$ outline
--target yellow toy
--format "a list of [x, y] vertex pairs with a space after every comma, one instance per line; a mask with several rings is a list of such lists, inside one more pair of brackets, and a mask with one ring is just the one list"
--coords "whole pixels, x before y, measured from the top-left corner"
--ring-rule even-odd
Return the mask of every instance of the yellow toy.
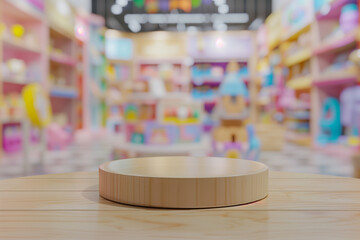
[[14, 36], [18, 38], [22, 38], [24, 36], [25, 32], [25, 30], [23, 26], [19, 24], [16, 24], [12, 26], [11, 30]]
[[25, 86], [22, 92], [22, 94], [25, 104], [25, 108], [28, 116], [33, 125], [42, 128], [46, 126], [51, 122], [52, 116], [52, 111], [48, 96], [41, 86], [40, 84], [34, 83]]

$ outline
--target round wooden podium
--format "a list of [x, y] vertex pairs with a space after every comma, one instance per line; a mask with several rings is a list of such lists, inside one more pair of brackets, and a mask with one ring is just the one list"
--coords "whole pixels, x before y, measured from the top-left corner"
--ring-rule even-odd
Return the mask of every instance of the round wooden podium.
[[112, 201], [132, 205], [163, 208], [205, 208], [230, 206], [244, 204], [254, 202], [265, 198], [268, 194], [268, 168], [263, 164], [257, 162], [237, 159], [198, 157], [155, 157], [151, 158], [138, 158], [121, 160], [108, 162], [100, 166], [99, 171], [99, 192], [101, 196]]

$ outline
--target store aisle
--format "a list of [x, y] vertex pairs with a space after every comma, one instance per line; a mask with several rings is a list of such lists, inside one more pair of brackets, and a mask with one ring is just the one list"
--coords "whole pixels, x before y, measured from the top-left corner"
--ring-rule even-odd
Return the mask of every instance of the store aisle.
[[301, 173], [306, 173], [341, 176], [350, 177], [352, 176], [353, 168], [351, 159], [341, 159], [338, 157], [330, 156], [314, 150], [310, 148], [291, 144], [286, 144], [284, 150], [281, 152], [263, 152], [260, 157], [260, 161], [268, 165], [271, 170], [276, 171], [296, 172]]
[[[296, 146], [291, 144], [287, 144], [282, 152], [264, 152], [261, 154], [260, 161], [268, 165], [271, 170], [303, 173], [324, 174], [351, 177], [352, 173], [352, 167], [351, 160], [347, 159], [341, 159], [323, 154], [308, 148]], [[96, 171], [98, 166], [103, 162], [108, 161], [111, 157], [111, 148], [105, 144], [103, 145], [95, 145], [90, 147], [86, 146], [79, 146], [73, 147], [67, 151], [55, 152], [47, 152], [44, 162], [44, 166], [41, 166], [35, 158], [30, 160], [33, 164], [29, 175], [50, 174], [79, 171]], [[21, 165], [21, 156], [14, 156], [5, 158], [0, 160], [0, 179], [11, 178], [23, 176]]]

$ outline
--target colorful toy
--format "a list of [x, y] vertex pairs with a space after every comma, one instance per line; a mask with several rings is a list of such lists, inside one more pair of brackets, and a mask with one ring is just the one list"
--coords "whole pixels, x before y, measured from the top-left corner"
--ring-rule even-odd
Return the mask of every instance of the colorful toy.
[[184, 101], [183, 103], [173, 99], [164, 99], [148, 102], [136, 101], [125, 106], [125, 126], [126, 140], [131, 143], [153, 145], [163, 145], [199, 142], [201, 135], [201, 104]]
[[340, 104], [338, 100], [335, 98], [329, 97], [324, 100], [323, 107], [321, 114], [320, 120], [319, 125], [320, 123], [320, 132], [318, 137], [317, 138], [317, 142], [320, 144], [325, 144], [337, 142], [341, 134], [340, 108]]
[[199, 118], [200, 114], [199, 112], [199, 108], [200, 107], [195, 104], [191, 105], [187, 105], [177, 106], [175, 106], [180, 104], [176, 103], [174, 106], [174, 103], [163, 103], [163, 106], [159, 107], [161, 108], [160, 115], [161, 120], [163, 123], [184, 124], [189, 124], [200, 123], [200, 119]]
[[339, 21], [340, 23], [340, 27], [341, 29], [345, 34], [350, 32], [357, 28], [359, 20], [359, 16], [358, 7], [356, 3], [350, 3], [345, 5], [344, 5], [341, 10], [341, 13]]
[[36, 126], [42, 128], [46, 126], [51, 122], [52, 116], [52, 112], [50, 102], [48, 96], [40, 85], [36, 83], [31, 84], [27, 85], [23, 88], [22, 94], [25, 104], [25, 108], [28, 116], [31, 122]]
[[24, 61], [20, 59], [13, 58], [6, 61], [3, 69], [4, 73], [3, 73], [5, 77], [11, 79], [15, 81], [25, 81], [26, 77], [27, 67], [25, 61]]
[[248, 117], [247, 103], [248, 93], [246, 86], [237, 73], [238, 71], [238, 64], [235, 62], [230, 62], [227, 67], [227, 74], [219, 89], [220, 99], [216, 109], [216, 113], [220, 119], [221, 124], [213, 130], [213, 140], [214, 156], [221, 156], [237, 158], [251, 157], [252, 156], [257, 157], [257, 154], [251, 154], [252, 151], [259, 151], [260, 144], [255, 135], [253, 128], [248, 128], [246, 121]]
[[121, 132], [122, 118], [122, 108], [118, 106], [110, 106], [109, 109], [109, 113], [107, 119], [106, 126], [109, 132], [116, 134], [120, 133]]
[[247, 127], [247, 131], [249, 139], [249, 146], [248, 150], [245, 155], [245, 158], [248, 159], [258, 160], [259, 158], [261, 146], [260, 140], [256, 137], [255, 129], [253, 125], [248, 125]]
[[175, 142], [175, 135], [174, 137], [175, 130], [175, 126], [171, 125], [163, 125], [156, 122], [147, 122], [145, 125], [145, 140], [146, 144], [155, 145], [162, 145], [171, 144]]
[[6, 96], [5, 100], [7, 103], [8, 116], [11, 118], [22, 118], [24, 115], [24, 103], [22, 100], [21, 95], [14, 93], [13, 93]]
[[16, 24], [12, 26], [11, 29], [12, 34], [17, 38], [22, 38], [24, 36], [25, 32], [25, 30], [23, 26], [19, 24]]
[[200, 125], [198, 124], [193, 124], [191, 125], [180, 125], [178, 129], [178, 134], [176, 138], [177, 139], [177, 143], [193, 143], [200, 142], [201, 140], [202, 130]]
[[138, 120], [139, 118], [139, 114], [138, 107], [136, 105], [132, 104], [129, 104], [125, 106], [124, 115], [125, 120], [128, 122], [134, 122]]
[[56, 123], [51, 123], [46, 129], [46, 134], [47, 132], [48, 139], [47, 143], [48, 149], [55, 150], [60, 150], [64, 149], [71, 143], [72, 139], [72, 137], [70, 133], [65, 130], [62, 126]]
[[360, 126], [360, 105], [359, 107], [360, 99], [360, 86], [356, 86], [352, 87], [348, 87], [340, 94], [341, 110], [341, 122], [344, 126], [348, 128], [350, 132], [349, 131], [348, 144], [351, 146], [359, 146], [360, 144], [359, 132]]
[[131, 139], [131, 143], [137, 144], [141, 144], [145, 143], [145, 138], [143, 133], [138, 133], [136, 132], [132, 134]]
[[22, 148], [22, 134], [21, 127], [19, 124], [15, 124], [11, 123], [13, 124], [4, 124], [3, 127], [2, 135], [3, 142], [2, 144], [4, 152], [11, 154], [20, 152]]

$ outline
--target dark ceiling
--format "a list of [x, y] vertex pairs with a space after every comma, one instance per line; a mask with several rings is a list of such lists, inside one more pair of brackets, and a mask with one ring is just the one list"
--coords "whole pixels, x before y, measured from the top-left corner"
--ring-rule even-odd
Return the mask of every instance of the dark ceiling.
[[[145, 7], [137, 7], [133, 0], [128, 0], [127, 6], [121, 6], [122, 0], [92, 0], [92, 12], [104, 16], [106, 20], [107, 27], [124, 31], [139, 31], [143, 32], [160, 30], [175, 31], [182, 31], [188, 29], [188, 27], [193, 26], [200, 30], [240, 30], [257, 28], [264, 19], [271, 13], [272, 7], [272, 0], [202, 0], [202, 4], [198, 8], [193, 8], [190, 12], [186, 12], [181, 9], [163, 11], [158, 10], [156, 15], [153, 15], [153, 21], [148, 16]], [[224, 4], [228, 6], [228, 13], [219, 14], [218, 8], [219, 4]], [[177, 20], [168, 21], [170, 18], [170, 12], [173, 18], [174, 14], [182, 19], [182, 23], [176, 22]], [[120, 14], [113, 15], [112, 6], [120, 3], [117, 9]], [[144, 2], [159, 1], [167, 1], [165, 0], [147, 0]], [[228, 20], [224, 15], [228, 15], [232, 20]], [[154, 17], [161, 17], [161, 24], [158, 18], [154, 20]], [[130, 19], [138, 19], [135, 23]], [[178, 2], [191, 0], [177, 0]], [[199, 16], [202, 20], [198, 21]], [[248, 13], [246, 14], [240, 14], [238, 13]], [[235, 21], [232, 17], [236, 17]], [[196, 20], [190, 20], [194, 18]]]

